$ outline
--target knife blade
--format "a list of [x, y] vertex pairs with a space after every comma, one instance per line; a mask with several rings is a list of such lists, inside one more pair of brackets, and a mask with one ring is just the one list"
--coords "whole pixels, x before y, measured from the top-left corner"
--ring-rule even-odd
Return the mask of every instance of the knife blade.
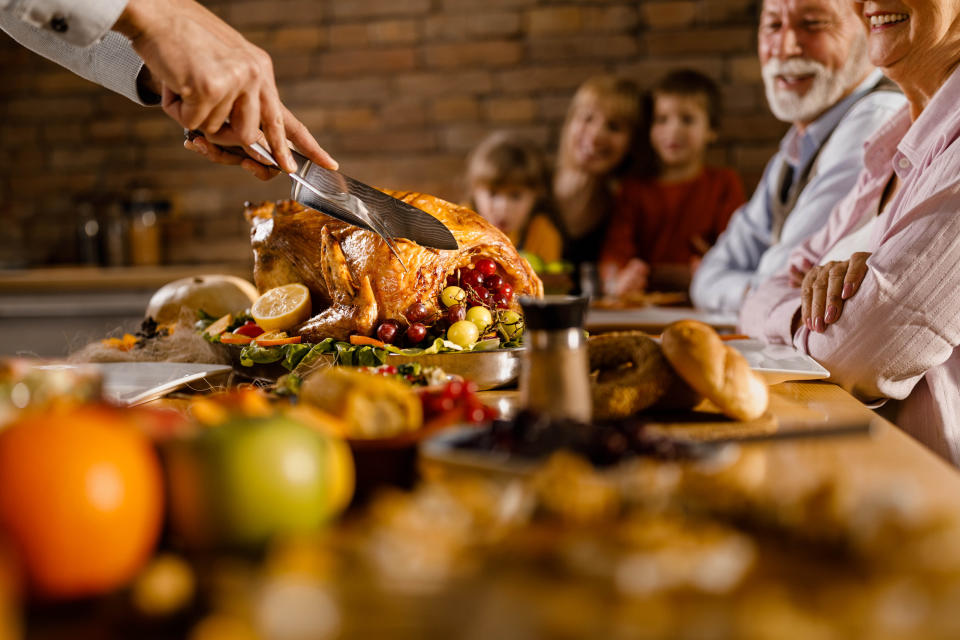
[[[368, 217], [374, 226], [380, 225], [390, 237], [408, 239], [426, 247], [444, 250], [459, 250], [458, 242], [448, 228], [438, 219], [419, 209], [340, 172], [318, 166], [297, 152], [291, 151], [299, 168], [297, 173], [326, 196], [327, 203], [319, 202], [315, 204], [338, 209], [338, 213], [345, 211], [361, 219]], [[313, 206], [311, 197], [297, 186], [293, 186], [292, 198], [308, 206]]]
[[[393, 241], [397, 237], [406, 238], [426, 247], [445, 250], [458, 250], [459, 246], [454, 236], [444, 224], [430, 214], [339, 172], [319, 167], [301, 154], [290, 149], [299, 170], [287, 174], [292, 181], [291, 198], [301, 204], [353, 225], [369, 230], [381, 236], [406, 270]], [[269, 151], [257, 142], [249, 147], [270, 164], [279, 166]], [[248, 156], [246, 150], [241, 147], [220, 147], [229, 153]], [[185, 130], [185, 136], [191, 140], [204, 134], [198, 131]]]

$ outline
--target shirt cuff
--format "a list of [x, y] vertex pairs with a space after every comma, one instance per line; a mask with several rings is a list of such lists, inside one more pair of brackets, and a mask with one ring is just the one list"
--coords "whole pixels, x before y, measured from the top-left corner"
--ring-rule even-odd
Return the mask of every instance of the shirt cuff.
[[792, 343], [794, 336], [792, 329], [793, 320], [802, 306], [798, 303], [796, 304], [781, 304], [777, 306], [771, 311], [769, 320], [766, 323], [767, 329], [768, 340], [787, 345]]
[[128, 39], [118, 33], [111, 33], [97, 46], [94, 58], [94, 81], [102, 86], [121, 94], [133, 101], [143, 105], [152, 106], [160, 103], [160, 96], [151, 93], [138, 86], [138, 77], [144, 65], [142, 60], [133, 49]]
[[15, 16], [29, 25], [49, 31], [68, 43], [80, 47], [87, 47], [101, 40], [111, 29], [127, 5], [128, 0], [93, 0], [79, 3], [75, 0], [12, 0], [9, 7]]

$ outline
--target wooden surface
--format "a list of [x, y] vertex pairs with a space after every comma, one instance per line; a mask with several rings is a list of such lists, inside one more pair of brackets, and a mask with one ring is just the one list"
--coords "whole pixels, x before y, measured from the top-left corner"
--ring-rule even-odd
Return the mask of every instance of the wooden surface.
[[[303, 637], [354, 639], [501, 638], [509, 640], [604, 638], [798, 638], [956, 638], [960, 630], [960, 478], [955, 470], [889, 423], [877, 417], [841, 389], [828, 383], [800, 382], [773, 386], [770, 418], [777, 424], [808, 425], [811, 430], [836, 421], [871, 421], [870, 436], [801, 439], [730, 447], [732, 455], [706, 464], [642, 461], [609, 470], [523, 477], [455, 468], [427, 461], [424, 480], [411, 492], [390, 491], [359, 507], [316, 536], [279, 542], [260, 557], [200, 558], [194, 561], [203, 587], [202, 603], [164, 625], [129, 614], [123, 596], [66, 610], [36, 611], [28, 620], [28, 638], [185, 638], [206, 615], [227, 618], [239, 626], [231, 637], [270, 638]], [[516, 391], [481, 392], [486, 402], [506, 411], [515, 409]], [[727, 584], [743, 548], [753, 553], [747, 573]], [[596, 494], [620, 493], [614, 508], [597, 510]], [[301, 635], [266, 632], [267, 622], [281, 627], [290, 620]], [[724, 421], [713, 420], [710, 432], [722, 432]], [[537, 500], [536, 511], [523, 506]], [[727, 421], [728, 432], [741, 428]]]
[[177, 265], [140, 267], [95, 267], [73, 266], [17, 270], [0, 270], [0, 293], [30, 293], [50, 291], [108, 291], [118, 289], [155, 289], [170, 281], [189, 276], [208, 274], [226, 274], [252, 279], [252, 269], [248, 264], [227, 264]]

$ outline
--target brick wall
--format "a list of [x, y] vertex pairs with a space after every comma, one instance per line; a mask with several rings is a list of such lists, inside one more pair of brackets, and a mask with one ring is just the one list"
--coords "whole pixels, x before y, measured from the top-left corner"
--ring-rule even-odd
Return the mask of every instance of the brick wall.
[[[420, 190], [458, 200], [465, 155], [490, 129], [505, 128], [519, 131], [553, 149], [569, 98], [581, 80], [600, 72], [618, 72], [646, 85], [667, 70], [680, 65], [696, 67], [722, 83], [726, 108], [720, 141], [711, 152], [712, 161], [737, 166], [751, 190], [785, 128], [767, 113], [755, 51], [755, 20], [758, 0], [420, 0], [215, 0], [205, 3], [273, 56], [283, 99], [340, 161], [345, 172], [376, 185]], [[181, 148], [181, 130], [160, 111], [144, 109], [75, 77], [0, 36], [0, 220], [5, 231], [0, 238], [0, 264], [74, 261], [77, 197], [88, 192], [115, 198], [145, 184], [172, 201], [166, 258], [172, 262], [244, 259], [249, 255], [245, 225], [240, 212], [244, 200], [283, 197], [287, 188], [282, 178], [262, 184], [240, 170], [212, 165]]]

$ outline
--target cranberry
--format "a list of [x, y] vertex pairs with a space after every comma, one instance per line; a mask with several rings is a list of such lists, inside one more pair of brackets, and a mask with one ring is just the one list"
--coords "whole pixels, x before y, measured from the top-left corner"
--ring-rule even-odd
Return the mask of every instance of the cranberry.
[[421, 323], [417, 322], [413, 322], [409, 327], [406, 333], [407, 340], [411, 344], [417, 344], [424, 340], [427, 334], [427, 327]]
[[475, 289], [484, 286], [484, 276], [478, 269], [467, 269], [461, 275], [461, 285], [468, 290], [472, 288]]
[[405, 314], [407, 319], [410, 323], [424, 323], [431, 319], [432, 315], [429, 308], [424, 303], [419, 302], [411, 305]]
[[474, 407], [467, 412], [466, 420], [470, 423], [475, 423], [473, 424], [481, 423], [487, 420], [488, 413], [484, 407]]
[[493, 274], [485, 277], [484, 280], [484, 286], [488, 289], [492, 291], [496, 291], [502, 287], [505, 281], [504, 281], [503, 277], [497, 274]]
[[450, 380], [444, 388], [443, 393], [445, 396], [453, 398], [460, 398], [464, 393], [466, 387], [463, 381], [457, 380]]
[[393, 344], [395, 341], [399, 332], [399, 324], [394, 320], [386, 320], [377, 327], [377, 335], [378, 339], [387, 344]]
[[428, 411], [433, 414], [440, 414], [452, 411], [456, 407], [455, 399], [441, 395], [430, 396], [427, 405]]
[[497, 266], [496, 263], [489, 259], [483, 258], [478, 260], [474, 263], [475, 269], [485, 276], [490, 276], [495, 274], [497, 270]]

